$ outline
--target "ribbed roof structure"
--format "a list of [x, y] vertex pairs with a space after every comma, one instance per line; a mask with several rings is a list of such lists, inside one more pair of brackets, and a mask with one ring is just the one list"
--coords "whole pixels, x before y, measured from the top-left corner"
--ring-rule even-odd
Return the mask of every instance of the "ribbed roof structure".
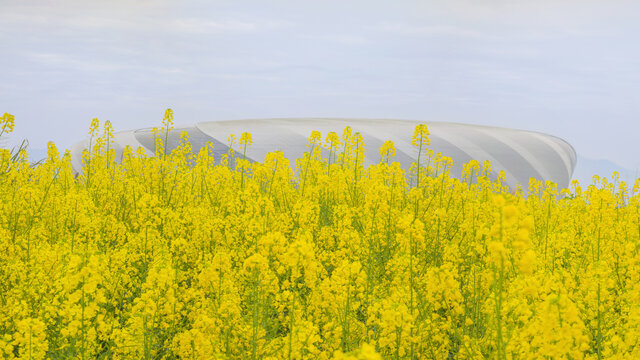
[[[560, 188], [568, 186], [577, 160], [576, 154], [572, 146], [562, 139], [549, 135], [535, 132], [494, 127], [441, 122], [386, 119], [355, 119], [305, 118], [301, 119], [262, 119], [201, 122], [191, 126], [177, 127], [169, 133], [167, 148], [169, 152], [178, 145], [181, 132], [187, 131], [195, 154], [210, 141], [214, 146], [214, 155], [216, 159], [229, 150], [227, 139], [231, 133], [239, 137], [242, 132], [252, 133], [253, 143], [247, 152], [247, 157], [255, 161], [262, 161], [268, 152], [281, 150], [292, 165], [307, 150], [308, 138], [312, 130], [321, 131], [323, 138], [332, 130], [340, 136], [346, 126], [351, 126], [354, 132], [360, 132], [363, 136], [365, 147], [365, 165], [380, 162], [379, 149], [386, 140], [394, 141], [397, 155], [392, 159], [398, 161], [406, 169], [416, 160], [417, 152], [411, 141], [415, 125], [427, 124], [430, 134], [431, 144], [429, 148], [453, 159], [452, 176], [460, 176], [464, 164], [474, 159], [479, 161], [490, 160], [494, 173], [504, 169], [508, 185], [514, 187], [518, 182], [526, 186], [531, 178], [554, 181]], [[115, 133], [114, 144], [117, 160], [121, 157], [124, 147], [128, 145], [134, 148], [143, 147], [150, 155], [154, 153], [155, 147], [150, 128]], [[81, 151], [87, 147], [88, 141], [83, 141], [71, 148], [74, 170], [81, 171]]]

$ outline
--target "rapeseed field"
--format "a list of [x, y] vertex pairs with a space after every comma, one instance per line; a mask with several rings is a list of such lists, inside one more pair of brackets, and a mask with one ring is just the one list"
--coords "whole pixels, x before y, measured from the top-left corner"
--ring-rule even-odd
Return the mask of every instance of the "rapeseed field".
[[[505, 186], [503, 173], [493, 177], [490, 163], [468, 162], [462, 174], [450, 174], [451, 159], [430, 150], [427, 126], [417, 126], [412, 140], [419, 158], [409, 170], [394, 162], [394, 143], [386, 142], [380, 150], [381, 163], [365, 168], [362, 136], [347, 127], [342, 134], [311, 132], [307, 152], [291, 166], [280, 151], [269, 154], [262, 163], [248, 161], [243, 155], [251, 145], [251, 134], [244, 133], [228, 138], [233, 149], [220, 158], [213, 158], [210, 145], [193, 154], [186, 133], [175, 151], [164, 153], [166, 134], [173, 129], [173, 113], [168, 109], [161, 127], [154, 130], [156, 155], [148, 158], [142, 150], [126, 148], [122, 160], [115, 161], [110, 123], [91, 122], [90, 145], [85, 154], [83, 173], [76, 175], [71, 166], [69, 151], [62, 153], [50, 142], [46, 161], [31, 167], [26, 151], [0, 150], [0, 357], [7, 359], [639, 359], [640, 355], [640, 183], [626, 184], [615, 175], [582, 187], [575, 181], [568, 190], [535, 180], [514, 190]], [[3, 135], [13, 130], [14, 117], [5, 113], [1, 121]]]

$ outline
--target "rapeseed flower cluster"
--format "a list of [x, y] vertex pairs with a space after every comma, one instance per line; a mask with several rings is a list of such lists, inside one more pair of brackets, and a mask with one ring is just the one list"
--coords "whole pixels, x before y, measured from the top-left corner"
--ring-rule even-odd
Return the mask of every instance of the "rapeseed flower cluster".
[[[250, 133], [229, 136], [230, 151], [214, 159], [211, 143], [194, 155], [185, 132], [175, 150], [166, 154], [168, 135], [173, 129], [173, 112], [167, 109], [161, 127], [153, 129], [156, 156], [149, 156], [141, 149], [126, 148], [121, 159], [115, 159], [112, 124], [92, 120], [82, 174], [73, 173], [69, 151], [61, 154], [50, 142], [46, 161], [30, 167], [25, 153], [15, 157], [3, 149], [0, 163], [0, 357], [7, 359], [473, 359], [640, 359], [640, 182], [625, 185], [616, 174], [583, 187], [575, 181], [569, 190], [535, 180], [513, 190], [504, 185], [504, 173], [493, 174], [490, 163], [468, 162], [460, 174], [451, 174], [451, 159], [429, 149], [429, 130], [421, 124], [413, 136], [417, 162], [406, 171], [393, 161], [395, 146], [388, 140], [379, 150], [380, 164], [365, 167], [362, 135], [347, 127], [342, 134], [311, 132], [307, 151], [292, 167], [280, 151], [268, 154], [262, 163], [249, 161], [245, 155], [253, 140]], [[0, 123], [3, 133], [12, 131], [15, 118], [5, 113]]]

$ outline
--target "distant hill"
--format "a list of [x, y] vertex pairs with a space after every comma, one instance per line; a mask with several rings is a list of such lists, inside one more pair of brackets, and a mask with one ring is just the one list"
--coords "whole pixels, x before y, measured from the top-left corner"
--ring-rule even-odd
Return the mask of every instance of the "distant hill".
[[640, 169], [635, 169], [633, 170], [625, 168], [609, 160], [603, 159], [594, 159], [588, 158], [578, 155], [578, 161], [572, 178], [578, 180], [583, 188], [592, 183], [592, 175], [598, 175], [604, 177], [610, 178], [614, 171], [618, 171], [620, 175], [620, 179], [629, 185], [632, 186], [637, 178], [640, 177]]
[[[27, 144], [27, 150], [29, 154], [29, 160], [32, 164], [41, 160], [46, 159], [47, 155], [47, 150], [39, 148], [32, 148]], [[0, 148], [8, 149], [13, 152], [17, 150], [20, 147], [20, 143], [15, 144], [8, 141], [9, 140], [5, 138], [0, 140]]]

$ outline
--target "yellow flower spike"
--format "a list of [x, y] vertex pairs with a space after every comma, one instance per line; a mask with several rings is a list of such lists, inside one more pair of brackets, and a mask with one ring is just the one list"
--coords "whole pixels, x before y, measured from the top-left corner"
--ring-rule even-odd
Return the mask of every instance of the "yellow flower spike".
[[0, 136], [6, 133], [8, 134], [9, 133], [13, 132], [15, 125], [15, 116], [5, 112], [0, 120]]
[[104, 124], [104, 134], [105, 138], [109, 139], [113, 139], [114, 135], [113, 132], [114, 130], [111, 121], [107, 120], [106, 120]]
[[343, 130], [342, 139], [345, 144], [349, 142], [350, 142], [351, 137], [352, 133], [353, 132], [351, 127], [350, 126], [346, 126]]
[[234, 134], [230, 134], [228, 137], [227, 141], [229, 145], [230, 148], [233, 148], [233, 146], [235, 143], [236, 139], [236, 135]]
[[506, 174], [504, 170], [500, 170], [497, 177], [498, 181], [502, 183], [506, 182]]
[[239, 144], [242, 146], [250, 146], [252, 143], [252, 137], [251, 133], [243, 132], [240, 137], [240, 139]]
[[338, 149], [340, 145], [340, 139], [337, 134], [336, 132], [329, 132], [326, 137], [325, 140], [325, 145], [328, 150], [332, 150], [334, 151]]
[[99, 122], [98, 118], [93, 118], [90, 125], [89, 135], [92, 137], [97, 137], [98, 133], [99, 126]]
[[481, 173], [485, 176], [489, 176], [490, 173], [491, 175], [492, 170], [491, 166], [491, 162], [489, 160], [485, 160], [482, 165]]
[[395, 156], [396, 150], [393, 141], [386, 140], [379, 150], [381, 157], [382, 162], [388, 163], [391, 157]]
[[549, 181], [545, 181], [545, 186], [544, 184], [545, 191], [547, 194], [555, 196], [556, 195], [558, 195], [557, 184], [553, 182]]
[[49, 161], [54, 162], [59, 160], [59, 152], [54, 142], [48, 142], [47, 147], [47, 157]]
[[321, 135], [320, 131], [314, 130], [313, 129], [309, 137], [308, 141], [311, 143], [318, 145], [321, 143]]
[[164, 130], [169, 131], [173, 129], [174, 119], [174, 114], [172, 109], [168, 108], [169, 109], [166, 109], [162, 120], [163, 128]]
[[430, 134], [428, 130], [427, 125], [423, 124], [422, 124], [415, 126], [414, 133], [412, 139], [412, 145], [415, 146], [430, 145], [430, 140], [428, 136]]

